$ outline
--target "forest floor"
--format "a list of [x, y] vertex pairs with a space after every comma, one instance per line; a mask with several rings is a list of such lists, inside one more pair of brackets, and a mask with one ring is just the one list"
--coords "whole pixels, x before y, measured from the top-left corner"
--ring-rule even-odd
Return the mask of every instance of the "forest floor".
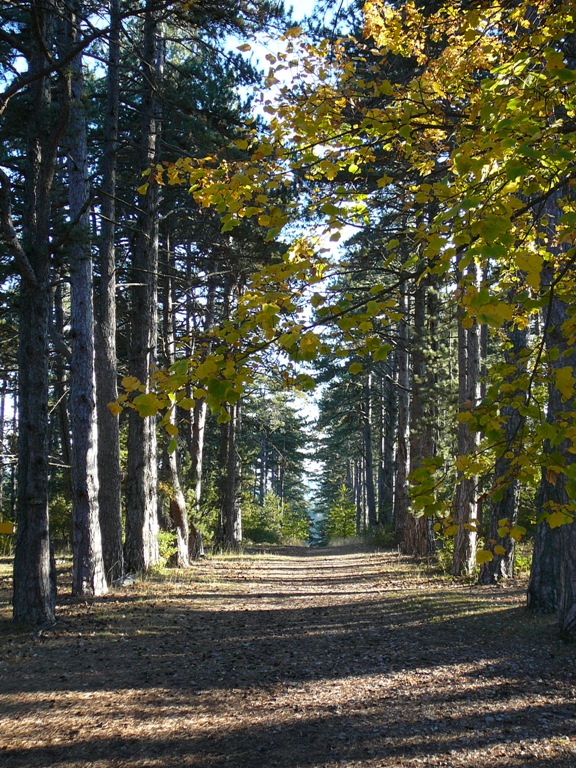
[[0, 561], [0, 765], [5, 768], [46, 766], [110, 768], [297, 768], [449, 766], [453, 768], [574, 768], [576, 764], [576, 647], [561, 643], [551, 618], [534, 618], [524, 612], [524, 581], [489, 588], [452, 584], [426, 567], [389, 552], [344, 548], [317, 550], [296, 548], [265, 554], [207, 559], [186, 570], [147, 579], [85, 603], [61, 596], [56, 627], [36, 634], [15, 629], [9, 618], [9, 562]]

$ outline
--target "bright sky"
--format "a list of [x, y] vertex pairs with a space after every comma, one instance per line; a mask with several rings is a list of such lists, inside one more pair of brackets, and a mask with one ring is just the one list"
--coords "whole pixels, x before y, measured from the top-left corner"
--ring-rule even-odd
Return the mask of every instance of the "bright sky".
[[285, 5], [288, 9], [291, 5], [293, 9], [293, 16], [295, 20], [299, 20], [305, 16], [310, 14], [315, 5], [315, 0], [285, 0]]

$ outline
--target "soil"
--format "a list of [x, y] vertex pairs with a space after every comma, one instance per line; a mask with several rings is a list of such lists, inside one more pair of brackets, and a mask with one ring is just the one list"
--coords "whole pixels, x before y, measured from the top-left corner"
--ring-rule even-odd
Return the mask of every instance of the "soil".
[[103, 598], [81, 603], [61, 596], [57, 623], [51, 630], [32, 632], [16, 629], [9, 619], [9, 563], [0, 564], [0, 761], [1, 768], [61, 766], [65, 768], [217, 768], [293, 768], [463, 766], [478, 768], [576, 768], [575, 648], [560, 641], [551, 618], [533, 618], [523, 610], [525, 583], [521, 580], [497, 588], [452, 584], [426, 567], [389, 552], [335, 548], [320, 550], [293, 548], [274, 552], [203, 560], [188, 570], [161, 575], [117, 589]]

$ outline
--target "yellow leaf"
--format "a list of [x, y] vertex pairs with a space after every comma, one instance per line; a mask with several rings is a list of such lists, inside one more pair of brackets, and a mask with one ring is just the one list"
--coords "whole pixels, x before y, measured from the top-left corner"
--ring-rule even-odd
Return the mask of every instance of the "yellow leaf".
[[128, 392], [136, 391], [139, 387], [140, 383], [139, 379], [133, 376], [124, 376], [121, 382], [124, 389]]
[[547, 520], [550, 528], [556, 528], [568, 524], [572, 522], [573, 518], [572, 516], [560, 510], [557, 510], [548, 515]]
[[165, 427], [166, 432], [170, 435], [173, 436], [177, 435], [179, 432], [179, 430], [177, 426], [171, 423], [168, 423]]
[[107, 406], [110, 411], [114, 416], [118, 416], [123, 410], [122, 406], [117, 402], [111, 402], [107, 404]]
[[443, 533], [447, 536], [455, 536], [458, 531], [458, 526], [456, 525], [450, 525], [452, 526], [448, 526]]
[[242, 52], [246, 52], [251, 51], [251, 45], [247, 43], [245, 43], [237, 47], [237, 50]]
[[479, 550], [476, 554], [476, 561], [479, 565], [493, 561], [493, 554], [488, 550]]
[[352, 363], [348, 368], [349, 373], [353, 375], [360, 374], [358, 373], [362, 372], [363, 368], [362, 364], [358, 362], [354, 363]]
[[502, 556], [506, 555], [506, 550], [503, 546], [499, 545], [495, 545], [494, 548], [494, 553]]
[[525, 528], [516, 524], [510, 531], [510, 536], [517, 542], [519, 542], [527, 532]]
[[138, 195], [139, 194], [144, 195], [146, 194], [149, 187], [149, 183], [148, 182], [137, 188]]
[[570, 366], [566, 366], [555, 371], [555, 384], [557, 389], [561, 392], [563, 401], [573, 398], [575, 391], [575, 387], [576, 381], [573, 375], [573, 368]]

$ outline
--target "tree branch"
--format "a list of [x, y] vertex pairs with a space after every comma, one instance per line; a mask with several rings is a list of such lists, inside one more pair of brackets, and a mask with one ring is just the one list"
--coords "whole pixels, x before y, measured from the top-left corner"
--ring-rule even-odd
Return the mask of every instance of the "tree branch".
[[14, 258], [18, 270], [23, 279], [36, 288], [38, 284], [37, 277], [31, 264], [20, 242], [13, 224], [11, 214], [11, 205], [10, 180], [7, 174], [0, 167], [0, 238], [6, 245], [9, 252]]

